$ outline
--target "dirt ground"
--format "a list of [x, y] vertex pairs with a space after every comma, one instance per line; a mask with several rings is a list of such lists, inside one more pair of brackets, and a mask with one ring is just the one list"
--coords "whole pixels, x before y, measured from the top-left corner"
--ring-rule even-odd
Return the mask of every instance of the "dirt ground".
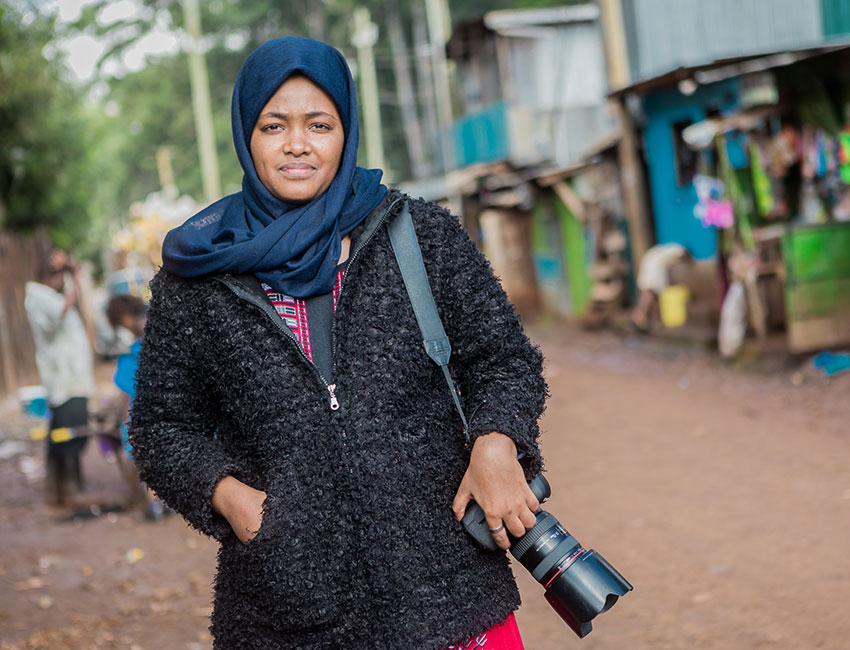
[[[597, 549], [633, 583], [636, 589], [594, 622], [594, 631], [580, 642], [543, 599], [543, 591], [520, 566], [515, 569], [525, 601], [517, 616], [527, 650], [588, 649], [848, 649], [850, 637], [850, 373], [824, 380], [803, 358], [757, 359], [743, 368], [724, 363], [712, 353], [641, 338], [586, 333], [562, 325], [535, 329], [532, 336], [543, 346], [552, 396], [543, 423], [543, 445], [554, 496], [546, 506], [585, 546]], [[192, 532], [176, 516], [159, 523], [142, 522], [130, 511], [65, 522], [42, 503], [43, 464], [40, 444], [18, 443], [28, 426], [7, 407], [0, 445], [0, 649], [48, 649], [203, 650], [211, 646], [207, 625], [216, 545]], [[91, 444], [85, 459], [92, 492], [115, 501], [124, 491], [115, 466]]]

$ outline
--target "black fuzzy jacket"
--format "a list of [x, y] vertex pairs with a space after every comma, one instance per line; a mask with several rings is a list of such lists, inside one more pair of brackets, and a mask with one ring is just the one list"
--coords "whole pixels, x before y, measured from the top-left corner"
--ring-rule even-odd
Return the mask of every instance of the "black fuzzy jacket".
[[[220, 540], [212, 628], [216, 648], [229, 650], [324, 649], [366, 650], [439, 649], [477, 634], [505, 618], [520, 602], [505, 554], [481, 551], [453, 517], [451, 503], [470, 458], [460, 421], [441, 372], [426, 354], [384, 223], [400, 211], [402, 196], [394, 190], [353, 235], [352, 254], [334, 319], [334, 378], [340, 409], [332, 411], [326, 387], [255, 280], [231, 276], [185, 280], [160, 270], [151, 286], [153, 296], [140, 359], [130, 435], [142, 479], [197, 529]], [[469, 417], [472, 438], [497, 430], [510, 436], [524, 453], [528, 476], [540, 470], [537, 423], [546, 395], [539, 352], [530, 344], [491, 269], [456, 218], [432, 202], [409, 201], [436, 303], [453, 348], [451, 367]], [[260, 533], [247, 544], [240, 543], [226, 521], [211, 509], [211, 496], [216, 483], [227, 474], [268, 493]]]

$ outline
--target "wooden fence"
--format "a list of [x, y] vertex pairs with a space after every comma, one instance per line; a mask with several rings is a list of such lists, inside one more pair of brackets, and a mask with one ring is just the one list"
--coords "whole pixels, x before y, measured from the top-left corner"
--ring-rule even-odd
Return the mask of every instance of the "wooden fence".
[[8, 396], [21, 386], [40, 383], [35, 363], [35, 349], [25, 309], [25, 286], [27, 282], [35, 279], [38, 266], [51, 248], [49, 237], [43, 232], [25, 236], [0, 230], [0, 398]]

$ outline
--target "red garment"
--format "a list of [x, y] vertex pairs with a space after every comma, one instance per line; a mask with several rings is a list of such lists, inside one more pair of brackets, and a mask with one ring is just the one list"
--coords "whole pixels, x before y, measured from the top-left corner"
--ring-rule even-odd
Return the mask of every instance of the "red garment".
[[[263, 288], [278, 313], [293, 333], [297, 336], [299, 343], [308, 359], [312, 362], [313, 358], [307, 312], [306, 303], [304, 299], [295, 298], [276, 291], [266, 283], [262, 283]], [[332, 293], [333, 305], [335, 311], [345, 272], [345, 268], [341, 268], [337, 272], [335, 283]]]
[[489, 630], [463, 643], [451, 645], [444, 650], [524, 650], [524, 649], [514, 615], [510, 614], [502, 623], [498, 624]]

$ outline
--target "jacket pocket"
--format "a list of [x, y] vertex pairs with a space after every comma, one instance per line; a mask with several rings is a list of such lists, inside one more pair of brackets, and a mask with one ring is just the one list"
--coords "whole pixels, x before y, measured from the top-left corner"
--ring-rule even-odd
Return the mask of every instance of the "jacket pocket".
[[335, 570], [324, 538], [314, 517], [293, 507], [290, 500], [275, 491], [270, 491], [264, 504], [262, 525], [254, 538], [244, 543], [239, 542], [222, 549], [217, 588], [226, 601], [240, 600], [241, 616], [246, 616], [284, 633], [315, 631], [331, 626], [339, 617], [339, 595], [335, 593], [340, 579]]
[[262, 505], [261, 524], [254, 537], [244, 542], [241, 542], [243, 546], [249, 547], [260, 543], [265, 536], [271, 522], [271, 510], [274, 504], [275, 498], [272, 494], [267, 493]]

